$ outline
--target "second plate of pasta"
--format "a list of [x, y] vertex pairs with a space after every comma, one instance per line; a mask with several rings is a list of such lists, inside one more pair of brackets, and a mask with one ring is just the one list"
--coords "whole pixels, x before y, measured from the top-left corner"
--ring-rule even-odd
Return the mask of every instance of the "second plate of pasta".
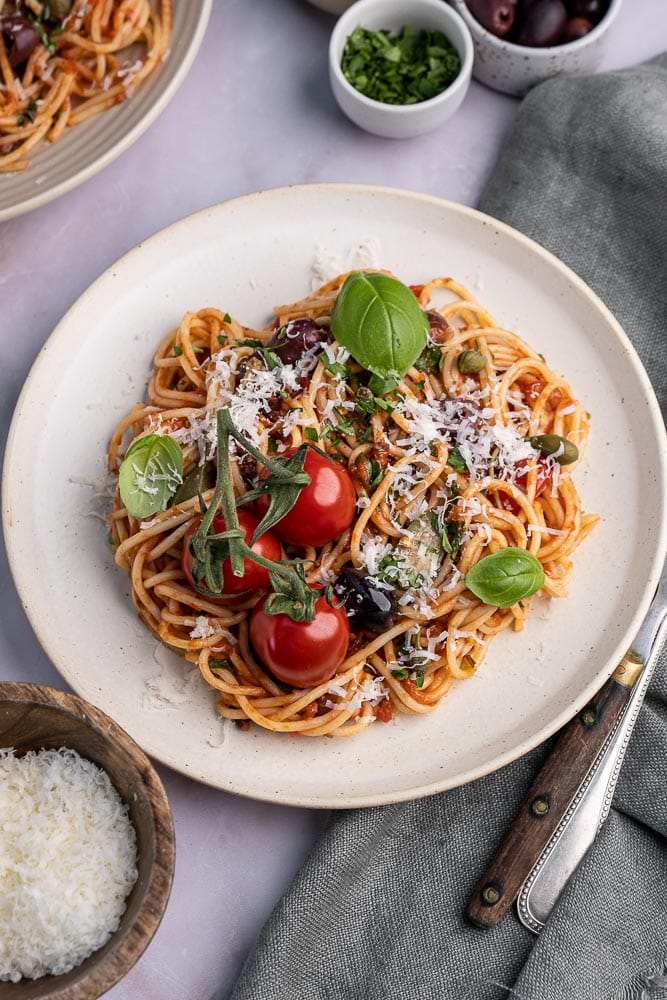
[[[64, 319], [31, 373], [14, 418], [5, 467], [5, 530], [14, 578], [37, 634], [52, 660], [75, 689], [107, 710], [156, 758], [216, 787], [274, 801], [333, 807], [395, 801], [451, 787], [502, 765], [550, 735], [576, 711], [611, 672], [644, 614], [665, 549], [664, 434], [646, 375], [616, 322], [580, 280], [531, 241], [469, 209], [405, 192], [349, 186], [316, 186], [265, 193], [225, 204], [179, 223], [134, 250], [96, 282]], [[330, 509], [318, 510], [315, 486], [298, 486], [289, 513], [256, 532], [288, 468], [335, 479]], [[380, 350], [381, 330], [366, 321], [374, 304], [383, 313], [415, 309], [413, 354], [396, 340], [390, 366]], [[280, 601], [295, 599], [299, 620], [303, 598], [314, 601], [307, 623], [263, 610], [269, 590]], [[45, 566], [37, 577], [22, 560], [28, 538], [39, 543]], [[233, 577], [229, 553], [245, 530], [245, 571]], [[331, 630], [319, 647], [305, 638], [321, 615]], [[51, 499], [49, 522], [40, 517], [38, 497], [43, 487]], [[266, 631], [279, 633], [284, 618], [292, 638], [265, 644]], [[354, 294], [369, 304], [356, 323]], [[221, 537], [239, 516], [236, 541]]]

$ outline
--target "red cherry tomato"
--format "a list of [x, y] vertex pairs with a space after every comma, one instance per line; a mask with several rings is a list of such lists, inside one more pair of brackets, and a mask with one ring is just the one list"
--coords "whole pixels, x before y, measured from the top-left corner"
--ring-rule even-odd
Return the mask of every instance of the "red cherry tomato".
[[[244, 572], [242, 577], [238, 577], [233, 574], [230, 560], [226, 559], [222, 566], [223, 592], [234, 597], [228, 598], [213, 594], [209, 595], [205, 582], [200, 580], [195, 581], [192, 572], [193, 558], [188, 543], [190, 538], [199, 528], [201, 522], [198, 518], [189, 528], [184, 537], [182, 551], [182, 568], [191, 586], [210, 600], [223, 604], [234, 601], [235, 597], [250, 591], [268, 588], [270, 584], [268, 570], [247, 558], [244, 561]], [[274, 561], [281, 560], [281, 547], [278, 538], [270, 531], [261, 535], [251, 549], [264, 558]], [[239, 524], [244, 532], [245, 542], [249, 545], [253, 533], [261, 520], [249, 511], [241, 509], [238, 513]], [[224, 518], [220, 516], [214, 519], [211, 533], [218, 533], [227, 529]]]
[[[537, 470], [535, 492], [535, 497], [539, 497], [547, 488], [551, 484], [552, 478], [552, 474], [550, 469], [543, 459], [537, 458]], [[515, 515], [519, 514], [521, 508], [514, 498], [505, 492], [499, 494], [500, 506], [507, 511]], [[527, 471], [516, 478], [516, 485], [525, 492], [527, 483]]]
[[[310, 446], [306, 452], [303, 470], [311, 476], [311, 483], [301, 491], [294, 506], [272, 529], [280, 538], [289, 543], [302, 546], [321, 546], [339, 537], [353, 522], [356, 509], [356, 493], [350, 476], [340, 465]], [[257, 500], [257, 506], [263, 516], [268, 509], [270, 499], [266, 496]], [[285, 457], [293, 456], [295, 449], [285, 452]], [[264, 478], [269, 473], [265, 470], [260, 477]]]
[[299, 688], [315, 686], [332, 678], [344, 660], [347, 652], [350, 631], [348, 618], [343, 606], [332, 606], [324, 595], [315, 602], [315, 619], [310, 622], [296, 622], [285, 614], [270, 615], [263, 608], [266, 598], [253, 609], [250, 621], [250, 639], [259, 658], [275, 677], [286, 684]]

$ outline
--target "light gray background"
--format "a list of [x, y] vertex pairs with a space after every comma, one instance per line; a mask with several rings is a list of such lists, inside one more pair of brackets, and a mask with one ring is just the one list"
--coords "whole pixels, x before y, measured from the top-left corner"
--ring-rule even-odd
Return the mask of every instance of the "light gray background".
[[[77, 190], [30, 214], [0, 225], [0, 439], [2, 451], [17, 395], [38, 351], [61, 316], [95, 277], [144, 237], [205, 205], [264, 188], [315, 181], [353, 181], [401, 186], [475, 205], [512, 122], [518, 102], [473, 83], [460, 112], [439, 130], [418, 139], [401, 142], [379, 139], [361, 132], [339, 114], [327, 81], [327, 40], [335, 19], [299, 0], [216, 0], [206, 38], [188, 79], [157, 123], [118, 161]], [[114, 1000], [220, 1000], [225, 997], [255, 936], [321, 828], [323, 814], [245, 801], [198, 785], [160, 767], [173, 809], [177, 836], [176, 877], [168, 911], [151, 946], [127, 978], [107, 995]], [[66, 686], [40, 649], [21, 610], [0, 545], [0, 678]], [[667, 48], [667, 13], [664, 0], [626, 0], [610, 33], [603, 69], [615, 69], [644, 60]]]

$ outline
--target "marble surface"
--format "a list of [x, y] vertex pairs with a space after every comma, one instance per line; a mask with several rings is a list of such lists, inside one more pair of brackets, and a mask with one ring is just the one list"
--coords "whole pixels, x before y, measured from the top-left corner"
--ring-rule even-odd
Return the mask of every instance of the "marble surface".
[[[215, 202], [264, 188], [317, 181], [350, 181], [396, 185], [474, 205], [516, 114], [518, 102], [473, 83], [460, 112], [437, 131], [419, 139], [397, 142], [366, 135], [341, 116], [330, 92], [327, 73], [327, 41], [334, 19], [299, 0], [215, 0], [208, 32], [192, 71], [169, 107], [147, 133], [115, 163], [80, 188], [28, 215], [0, 224], [0, 450], [4, 446], [14, 405], [32, 362], [58, 320], [94, 278], [139, 240], [183, 216]], [[168, 910], [154, 941], [129, 975], [107, 995], [114, 1000], [220, 1000], [227, 996], [258, 931], [327, 819], [320, 813], [246, 801], [202, 786], [160, 767], [176, 820], [177, 850], [175, 882]], [[0, 544], [0, 678], [66, 686], [40, 648], [23, 613]], [[667, 17], [664, 0], [627, 0], [610, 34], [602, 69], [616, 69], [651, 57], [667, 47]]]

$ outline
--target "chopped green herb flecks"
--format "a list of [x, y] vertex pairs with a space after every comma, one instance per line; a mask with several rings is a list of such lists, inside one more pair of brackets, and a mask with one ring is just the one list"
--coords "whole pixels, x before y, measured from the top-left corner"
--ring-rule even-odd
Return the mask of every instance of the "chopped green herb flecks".
[[232, 662], [228, 659], [225, 658], [221, 659], [215, 659], [211, 658], [208, 662], [209, 667], [212, 669], [226, 669], [232, 671], [234, 668]]
[[348, 378], [350, 374], [350, 370], [348, 366], [340, 362], [334, 361], [330, 359], [326, 352], [324, 352], [319, 356], [325, 370], [334, 375], [344, 380]]
[[436, 346], [431, 346], [426, 348], [415, 362], [414, 367], [418, 370], [426, 373], [430, 373], [438, 371], [442, 358], [442, 352], [440, 347]]
[[37, 105], [34, 98], [30, 98], [26, 109], [17, 120], [17, 126], [20, 127], [29, 123], [33, 123], [37, 112]]
[[342, 72], [354, 88], [366, 96], [379, 102], [397, 105], [415, 104], [432, 98], [447, 88], [457, 76], [461, 66], [460, 57], [445, 35], [438, 31], [422, 30], [416, 33], [404, 26], [399, 34], [393, 36], [386, 30], [374, 31], [358, 26], [347, 39], [341, 63]]
[[458, 448], [459, 447], [453, 447], [449, 453], [448, 460], [449, 466], [458, 472], [463, 473], [467, 472], [467, 465]]
[[183, 352], [183, 351], [181, 347], [177, 345], [175, 345], [173, 349], [173, 352], [174, 356], [178, 357], [182, 356]]
[[305, 427], [304, 430], [304, 437], [308, 440], [316, 443], [319, 439], [319, 435], [316, 429], [311, 427]]
[[373, 492], [381, 482], [383, 478], [383, 469], [379, 462], [373, 459], [369, 460], [368, 475], [368, 485], [369, 491]]

